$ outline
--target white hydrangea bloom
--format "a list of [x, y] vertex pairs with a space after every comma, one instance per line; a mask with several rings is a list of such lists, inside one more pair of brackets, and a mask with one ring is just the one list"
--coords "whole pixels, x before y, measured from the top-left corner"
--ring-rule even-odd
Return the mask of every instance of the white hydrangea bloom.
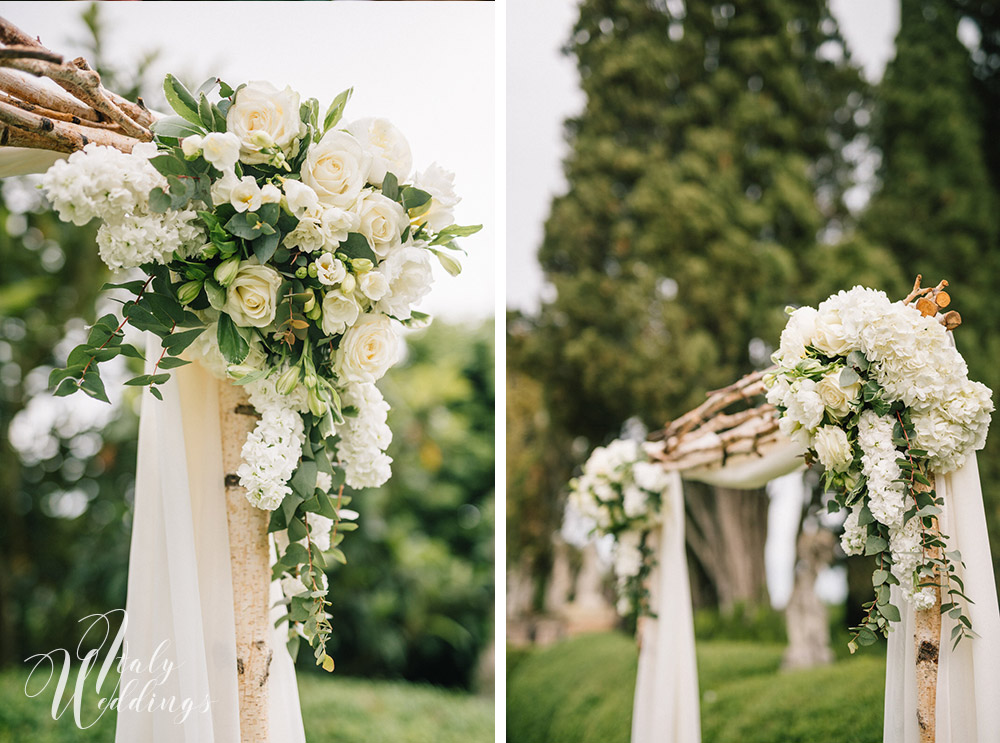
[[345, 422], [336, 429], [340, 439], [338, 451], [344, 469], [346, 484], [353, 488], [379, 487], [391, 477], [391, 457], [384, 453], [392, 439], [392, 433], [386, 422], [389, 406], [374, 383], [356, 383], [348, 385], [342, 393], [343, 406], [355, 406], [359, 411], [357, 416], [345, 418]]
[[858, 427], [858, 441], [862, 450], [862, 472], [866, 476], [869, 499], [869, 508], [878, 522], [891, 527], [900, 526], [906, 508], [903, 483], [893, 482], [901, 477], [901, 472], [896, 460], [899, 455], [892, 441], [893, 425], [892, 419], [880, 417], [870, 410], [862, 412]]
[[858, 525], [860, 508], [854, 507], [850, 512], [844, 524], [844, 532], [841, 538], [841, 545], [844, 551], [848, 556], [861, 555], [864, 553], [867, 534], [867, 528]]

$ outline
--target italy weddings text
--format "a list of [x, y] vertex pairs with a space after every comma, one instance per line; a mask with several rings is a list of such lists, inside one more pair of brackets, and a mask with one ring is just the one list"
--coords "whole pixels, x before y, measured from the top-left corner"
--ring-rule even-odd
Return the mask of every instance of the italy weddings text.
[[[161, 641], [147, 658], [129, 655], [125, 635], [128, 619], [125, 610], [89, 615], [80, 621], [86, 627], [74, 655], [62, 647], [26, 658], [26, 663], [31, 666], [25, 686], [25, 694], [31, 698], [52, 694], [51, 717], [58, 720], [72, 707], [72, 720], [81, 731], [95, 725], [108, 710], [114, 710], [165, 715], [177, 724], [182, 724], [193, 714], [210, 712], [212, 701], [207, 695], [201, 700], [177, 696], [178, 682], [174, 673], [179, 667], [171, 658], [169, 640]], [[122, 622], [115, 632], [113, 620], [120, 617]]]

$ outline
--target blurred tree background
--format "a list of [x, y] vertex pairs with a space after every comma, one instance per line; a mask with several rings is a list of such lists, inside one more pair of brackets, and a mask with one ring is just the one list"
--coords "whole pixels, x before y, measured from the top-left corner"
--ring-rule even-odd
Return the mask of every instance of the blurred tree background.
[[[95, 313], [99, 289], [110, 275], [97, 256], [94, 225], [81, 229], [58, 221], [29, 179], [8, 179], [0, 192], [0, 440], [0, 665], [20, 664], [29, 654], [77, 644], [81, 617], [124, 606], [135, 465], [138, 403], [132, 391], [105, 405], [81, 397], [53, 398], [46, 392], [49, 369], [61, 363]], [[493, 618], [494, 450], [493, 324], [491, 320], [478, 325], [437, 323], [428, 330], [407, 335], [408, 358], [380, 384], [392, 406], [394, 478], [382, 489], [356, 493], [353, 505], [361, 513], [360, 528], [342, 543], [349, 565], [329, 568], [334, 634], [330, 649], [342, 673], [428, 682], [468, 689], [476, 685], [480, 660], [491, 643]], [[148, 59], [139, 61], [127, 76], [103, 65], [99, 3], [85, 8], [79, 34], [89, 60], [95, 62], [107, 86], [133, 99], [141, 94], [154, 109], [160, 100], [159, 81], [146, 79]], [[312, 669], [311, 653], [303, 653], [299, 668]]]
[[[671, 0], [584, 0], [565, 52], [575, 57], [587, 102], [581, 114], [565, 124], [571, 152], [565, 163], [568, 191], [554, 200], [538, 255], [552, 294], [536, 315], [508, 314], [508, 376], [537, 403], [508, 402], [508, 568], [527, 572], [539, 584], [546, 582], [568, 477], [591, 448], [613, 437], [632, 416], [654, 430], [702, 401], [706, 392], [768, 365], [789, 305], [815, 304], [833, 292], [861, 283], [904, 297], [915, 274], [952, 281], [954, 304], [966, 320], [956, 337], [974, 378], [1000, 389], [1000, 311], [990, 284], [999, 262], [998, 243], [1000, 13], [996, 3], [967, 0], [903, 0], [896, 56], [879, 85], [871, 86], [860, 76], [825, 0], [750, 0], [738, 3], [684, 3]], [[689, 499], [688, 529], [706, 537], [727, 532], [723, 525], [736, 519], [754, 538], [735, 545], [713, 536], [708, 550], [688, 550], [697, 603], [727, 610], [768, 605], [762, 570], [767, 498], [693, 485]], [[1000, 565], [1000, 446], [996, 434], [979, 458], [995, 557]], [[748, 560], [762, 567], [748, 585], [734, 587], [719, 577]], [[962, 18], [980, 31], [981, 42], [970, 51], [956, 36]], [[531, 441], [549, 442], [545, 465]], [[692, 514], [690, 500], [708, 505]]]

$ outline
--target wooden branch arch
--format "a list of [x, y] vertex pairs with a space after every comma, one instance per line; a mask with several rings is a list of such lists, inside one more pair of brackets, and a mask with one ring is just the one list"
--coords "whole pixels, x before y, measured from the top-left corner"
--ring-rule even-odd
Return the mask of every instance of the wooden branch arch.
[[[137, 143], [153, 141], [151, 126], [157, 117], [141, 102], [133, 103], [103, 87], [99, 74], [81, 57], [68, 62], [4, 18], [0, 18], [0, 150], [16, 147], [51, 153], [73, 153], [93, 142], [129, 153]], [[233, 591], [241, 739], [245, 743], [266, 743], [268, 739], [268, 682], [271, 658], [269, 609], [270, 567], [267, 513], [250, 505], [236, 473], [242, 446], [256, 421], [244, 387], [223, 382], [219, 383], [220, 418], [225, 482], [218, 485], [226, 500]]]
[[[776, 367], [770, 367], [747, 375], [727, 387], [710, 392], [704, 402], [650, 435], [650, 441], [661, 442], [662, 447], [655, 457], [667, 470], [680, 472], [723, 468], [733, 456], [747, 459], [762, 458], [772, 451], [790, 443], [779, 429], [776, 408], [764, 400], [764, 375]], [[917, 712], [920, 743], [935, 743], [936, 693], [941, 635], [940, 588], [935, 588], [936, 598], [933, 606], [915, 613], [914, 641], [916, 652]], [[936, 316], [949, 332], [962, 323], [960, 313], [953, 311], [941, 312], [950, 305], [951, 297], [946, 291], [948, 281], [942, 281], [934, 287], [921, 287], [922, 276], [917, 275], [913, 288], [902, 303], [912, 304], [925, 316]], [[930, 557], [940, 557], [936, 550]], [[938, 529], [936, 516], [933, 529]]]

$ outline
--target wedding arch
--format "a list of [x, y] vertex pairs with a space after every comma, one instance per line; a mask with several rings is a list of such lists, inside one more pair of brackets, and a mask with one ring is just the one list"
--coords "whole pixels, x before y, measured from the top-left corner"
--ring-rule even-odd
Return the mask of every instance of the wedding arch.
[[[965, 366], [950, 337], [962, 318], [950, 309], [946, 282], [924, 288], [918, 275], [912, 292], [900, 303], [891, 303], [883, 294], [858, 287], [830, 298], [817, 311], [807, 307], [792, 312], [773, 368], [748, 375], [728, 387], [709, 393], [705, 402], [650, 435], [645, 443], [618, 440], [594, 451], [573, 487], [570, 504], [602, 533], [613, 534], [621, 610], [637, 614], [640, 654], [633, 710], [632, 743], [699, 743], [700, 725], [692, 614], [685, 550], [682, 477], [728, 488], [755, 489], [819, 460], [826, 466], [826, 485], [851, 512], [842, 542], [848, 554], [878, 554], [881, 568], [873, 574], [874, 599], [866, 605], [866, 621], [854, 630], [851, 652], [875, 642], [877, 633], [888, 636], [884, 743], [986, 743], [1000, 736], [1000, 686], [993, 671], [1000, 665], [1000, 618], [975, 453], [983, 444], [992, 406], [989, 389], [965, 379]], [[893, 375], [894, 353], [909, 342], [908, 359], [896, 366], [917, 377], [907, 385]], [[963, 409], [939, 412], [957, 396]], [[862, 353], [856, 337], [868, 332]], [[928, 356], [914, 363], [913, 353]], [[826, 379], [827, 389], [815, 390]]]
[[[98, 217], [100, 256], [112, 270], [137, 269], [144, 278], [110, 286], [126, 295], [121, 315], [103, 315], [51, 379], [57, 396], [79, 391], [107, 401], [99, 365], [119, 355], [145, 359], [145, 372], [126, 383], [143, 388], [125, 633], [128, 655], [152, 661], [166, 639], [178, 673], [157, 693], [210, 704], [180, 721], [119, 704], [117, 740], [304, 742], [293, 657], [301, 644], [311, 644], [317, 664], [331, 672], [335, 664], [324, 648], [331, 631], [326, 598], [325, 558], [346, 561], [338, 543], [357, 526], [346, 488], [378, 487], [390, 476], [388, 407], [375, 383], [399, 357], [397, 326], [420, 327], [430, 318], [411, 307], [430, 290], [432, 256], [453, 276], [461, 270], [457, 240], [480, 229], [453, 224], [453, 175], [435, 164], [415, 173], [408, 143], [390, 121], [371, 117], [340, 123], [352, 91], [343, 91], [324, 111], [315, 100], [261, 81], [232, 86], [213, 77], [193, 93], [168, 74], [163, 89], [174, 115], [159, 114], [109, 91], [84, 59], [66, 60], [0, 17], [0, 177], [45, 172], [41, 185], [62, 219], [80, 225]], [[144, 352], [124, 340], [125, 325], [148, 333]], [[126, 664], [119, 693], [149, 680]]]

